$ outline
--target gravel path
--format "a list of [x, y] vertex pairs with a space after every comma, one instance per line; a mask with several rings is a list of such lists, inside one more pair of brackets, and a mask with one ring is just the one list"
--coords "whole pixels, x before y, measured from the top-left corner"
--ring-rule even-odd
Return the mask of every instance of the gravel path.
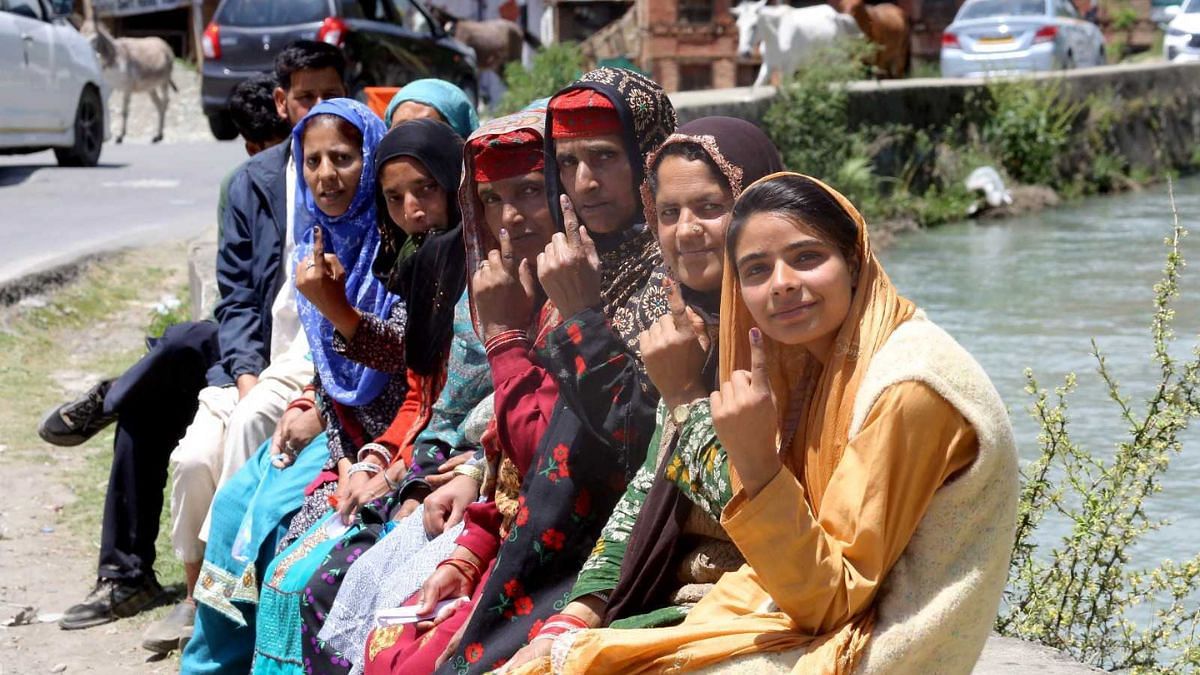
[[[191, 64], [176, 59], [172, 79], [179, 91], [171, 91], [164, 127], [164, 143], [205, 141], [213, 140], [200, 104], [200, 75]], [[124, 143], [149, 143], [157, 130], [157, 112], [148, 94], [136, 93], [131, 97], [127, 132]], [[114, 91], [109, 98], [110, 129], [112, 136], [110, 142], [114, 142], [120, 131], [122, 94]]]

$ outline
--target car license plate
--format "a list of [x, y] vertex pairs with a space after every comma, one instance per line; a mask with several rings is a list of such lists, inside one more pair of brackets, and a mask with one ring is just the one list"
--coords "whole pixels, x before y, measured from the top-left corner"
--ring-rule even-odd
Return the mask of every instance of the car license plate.
[[1004, 44], [1013, 42], [1013, 36], [993, 36], [991, 37], [982, 37], [978, 39], [978, 42], [982, 44]]

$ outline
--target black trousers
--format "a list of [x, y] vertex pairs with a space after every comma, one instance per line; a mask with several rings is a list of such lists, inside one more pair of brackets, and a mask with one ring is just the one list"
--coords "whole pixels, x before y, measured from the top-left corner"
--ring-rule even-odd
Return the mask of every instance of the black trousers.
[[117, 413], [114, 453], [104, 507], [98, 577], [135, 585], [146, 577], [154, 578], [155, 546], [158, 535], [169, 457], [191, 422], [198, 408], [198, 393], [207, 384], [206, 373], [220, 358], [216, 325], [213, 321], [172, 325], [158, 340], [148, 340], [149, 352], [114, 382], [105, 399], [105, 411]]

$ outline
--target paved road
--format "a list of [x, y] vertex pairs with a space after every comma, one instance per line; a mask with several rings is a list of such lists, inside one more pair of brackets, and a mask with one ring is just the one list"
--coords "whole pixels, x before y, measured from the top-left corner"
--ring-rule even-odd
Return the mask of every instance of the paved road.
[[99, 167], [84, 169], [59, 169], [51, 152], [19, 156], [0, 156], [0, 231], [4, 254], [0, 261], [0, 286], [23, 276], [69, 262], [90, 253], [191, 238], [216, 225], [216, 202], [220, 182], [226, 173], [246, 158], [241, 143], [202, 142], [150, 145], [129, 143], [122, 145], [106, 143]]

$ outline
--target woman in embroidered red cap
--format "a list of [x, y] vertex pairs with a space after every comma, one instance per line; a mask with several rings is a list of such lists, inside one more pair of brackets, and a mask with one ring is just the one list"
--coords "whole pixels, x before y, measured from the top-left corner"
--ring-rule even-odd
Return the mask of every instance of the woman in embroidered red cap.
[[[532, 350], [558, 322], [557, 313], [549, 306], [535, 276], [534, 261], [556, 231], [545, 194], [543, 136], [545, 109], [523, 111], [485, 124], [468, 139], [464, 154], [465, 177], [459, 192], [469, 267], [475, 270], [471, 283], [471, 308], [476, 330], [485, 342], [495, 390], [495, 415], [484, 435], [488, 480], [482, 494], [487, 498], [468, 507], [463, 531], [454, 540], [457, 547], [426, 582], [421, 592], [404, 604], [421, 604], [420, 610], [433, 607], [439, 601], [472, 594], [493, 561], [501, 538], [511, 530], [518, 514], [517, 499], [521, 476], [527, 472], [558, 393], [553, 377], [533, 360]], [[367, 639], [362, 657], [367, 673], [406, 672], [431, 672], [450, 640], [469, 617], [474, 605], [468, 603], [444, 613], [437, 625], [376, 627]], [[443, 489], [454, 491], [461, 482], [478, 493], [480, 476], [464, 473]], [[395, 599], [377, 606], [382, 609], [400, 603]]]
[[631, 71], [604, 68], [589, 73], [551, 99], [547, 113], [546, 182], [551, 211], [563, 226], [537, 258], [536, 273], [549, 300], [564, 319], [536, 353], [536, 362], [552, 373], [559, 387], [557, 405], [542, 409], [544, 429], [520, 489], [516, 512], [489, 577], [476, 587], [477, 607], [439, 673], [482, 673], [505, 661], [536, 634], [546, 619], [558, 611], [627, 482], [642, 463], [653, 428], [658, 395], [646, 377], [636, 349], [638, 334], [668, 310], [662, 284], [665, 274], [657, 242], [645, 224], [639, 194], [645, 156], [674, 131], [676, 118], [668, 98], [657, 84]]

